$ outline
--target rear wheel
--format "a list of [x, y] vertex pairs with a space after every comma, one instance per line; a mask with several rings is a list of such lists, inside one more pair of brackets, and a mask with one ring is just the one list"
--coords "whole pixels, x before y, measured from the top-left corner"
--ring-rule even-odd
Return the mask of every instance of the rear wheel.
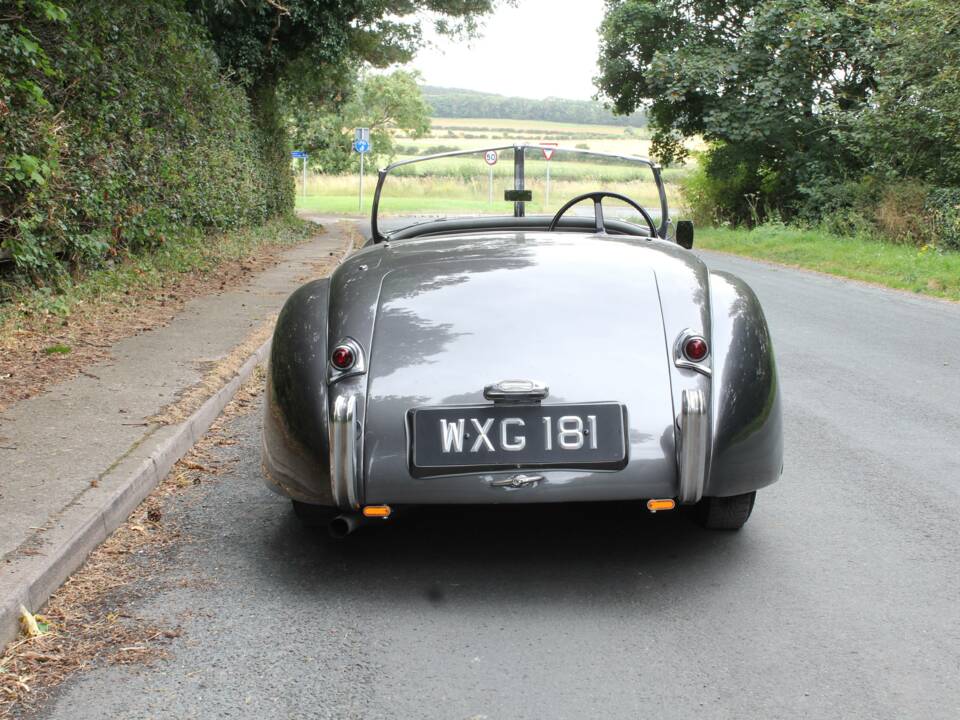
[[299, 520], [308, 527], [325, 527], [338, 513], [336, 508], [328, 506], [310, 504], [292, 500], [293, 509]]
[[746, 522], [750, 516], [755, 502], [756, 491], [749, 493], [726, 497], [705, 497], [696, 506], [698, 522], [707, 529], [720, 530], [739, 530]]

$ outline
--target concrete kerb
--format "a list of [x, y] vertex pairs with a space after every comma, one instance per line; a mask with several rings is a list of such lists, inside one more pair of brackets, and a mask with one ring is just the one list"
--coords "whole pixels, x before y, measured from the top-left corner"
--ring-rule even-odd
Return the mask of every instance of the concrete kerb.
[[14, 577], [14, 587], [0, 590], [0, 646], [4, 646], [17, 637], [19, 630], [19, 606], [23, 605], [32, 612], [37, 612], [63, 583], [108, 536], [128, 518], [131, 513], [167, 475], [175, 463], [187, 453], [209, 428], [257, 366], [266, 360], [271, 346], [269, 339], [246, 360], [235, 375], [186, 420], [173, 428], [144, 461], [127, 474], [115, 491], [95, 507], [65, 513], [62, 526], [47, 553], [29, 558], [23, 571]]

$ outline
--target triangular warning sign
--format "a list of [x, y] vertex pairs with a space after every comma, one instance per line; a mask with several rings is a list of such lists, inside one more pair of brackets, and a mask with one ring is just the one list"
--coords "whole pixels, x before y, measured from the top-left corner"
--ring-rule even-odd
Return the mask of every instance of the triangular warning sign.
[[542, 152], [544, 159], [549, 161], [552, 157], [555, 152], [556, 148], [550, 147], [541, 147]]

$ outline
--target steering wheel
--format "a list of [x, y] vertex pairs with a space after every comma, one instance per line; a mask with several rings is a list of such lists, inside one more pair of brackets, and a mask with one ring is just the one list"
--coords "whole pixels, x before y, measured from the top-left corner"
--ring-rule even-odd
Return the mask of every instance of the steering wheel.
[[555, 231], [558, 224], [563, 215], [572, 207], [583, 200], [590, 199], [594, 202], [595, 220], [595, 229], [598, 234], [606, 234], [602, 206], [602, 199], [607, 198], [613, 198], [624, 202], [639, 212], [648, 225], [651, 231], [651, 237], [657, 237], [658, 235], [654, 221], [649, 213], [645, 209], [632, 199], [622, 194], [606, 191], [598, 191], [579, 195], [573, 198], [561, 207], [554, 216], [547, 231]]

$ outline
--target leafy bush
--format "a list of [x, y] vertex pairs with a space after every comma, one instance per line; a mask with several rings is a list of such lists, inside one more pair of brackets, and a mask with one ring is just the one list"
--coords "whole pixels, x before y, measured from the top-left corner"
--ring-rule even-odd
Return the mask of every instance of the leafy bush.
[[282, 126], [261, 107], [255, 118], [246, 91], [225, 77], [202, 30], [178, 0], [90, 2], [79, 0], [15, 0], [0, 20], [0, 244], [37, 283], [98, 262], [118, 252], [154, 248], [172, 240], [184, 227], [219, 230], [262, 221], [292, 208], [292, 178]]
[[960, 251], [960, 188], [953, 187], [949, 188], [936, 188], [928, 194], [925, 207], [925, 216], [931, 220], [939, 245], [946, 249]]
[[927, 211], [928, 187], [919, 182], [907, 180], [893, 182], [885, 188], [874, 210], [874, 223], [883, 236], [894, 241], [921, 246], [929, 244], [933, 237], [934, 230], [931, 226], [931, 216]]
[[779, 194], [779, 176], [745, 146], [730, 145], [716, 143], [699, 155], [697, 168], [681, 179], [681, 189], [696, 224], [706, 225], [744, 222], [751, 226], [780, 215], [783, 209]]

